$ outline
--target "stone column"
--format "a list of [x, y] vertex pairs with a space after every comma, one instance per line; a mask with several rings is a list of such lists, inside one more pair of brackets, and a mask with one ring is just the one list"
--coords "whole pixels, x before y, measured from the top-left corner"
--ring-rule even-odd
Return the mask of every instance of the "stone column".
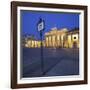
[[71, 35], [71, 43], [73, 49], [73, 44], [72, 33]]

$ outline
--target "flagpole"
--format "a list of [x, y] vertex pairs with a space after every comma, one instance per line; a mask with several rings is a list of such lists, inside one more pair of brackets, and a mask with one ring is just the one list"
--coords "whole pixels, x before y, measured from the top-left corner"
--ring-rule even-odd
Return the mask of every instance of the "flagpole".
[[46, 74], [44, 72], [44, 64], [43, 51], [43, 36], [42, 38], [43, 34], [42, 36], [43, 32], [45, 26], [43, 25], [45, 24], [43, 19], [42, 21], [42, 18], [40, 18], [38, 24], [38, 30], [40, 33], [40, 38], [41, 44], [40, 42], [41, 52], [41, 69], [42, 75]]
[[42, 35], [42, 31], [40, 31], [41, 43], [41, 65], [42, 75], [44, 75], [44, 65], [43, 52], [43, 46]]

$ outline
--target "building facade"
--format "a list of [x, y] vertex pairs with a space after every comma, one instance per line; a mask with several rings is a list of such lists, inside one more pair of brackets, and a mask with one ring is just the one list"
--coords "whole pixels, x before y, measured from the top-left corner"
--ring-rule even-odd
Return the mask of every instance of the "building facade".
[[25, 47], [32, 48], [40, 48], [40, 44], [41, 42], [40, 41], [32, 40], [28, 40], [25, 45]]
[[23, 46], [29, 48], [40, 48], [41, 42], [40, 40], [36, 40], [34, 36], [30, 35], [23, 38]]
[[73, 48], [74, 47], [79, 48], [79, 30], [75, 29], [75, 30], [70, 31], [66, 28], [65, 28], [58, 30], [57, 30], [56, 26], [55, 28], [52, 28], [49, 32], [45, 33], [45, 47], [58, 48]]
[[74, 29], [76, 30], [68, 31], [68, 33], [66, 35], [65, 47], [70, 48], [79, 48], [80, 44], [79, 41], [80, 43], [79, 38], [79, 29]]
[[[50, 31], [45, 33], [44, 36], [45, 39], [42, 41], [43, 45], [43, 47], [50, 48], [79, 48], [79, 29], [75, 29], [70, 31], [66, 28], [63, 28], [59, 30], [55, 27], [50, 30]], [[30, 36], [26, 37], [25, 36], [24, 42], [24, 46], [30, 48], [40, 48], [41, 46], [41, 41], [40, 40], [36, 40], [34, 37]]]

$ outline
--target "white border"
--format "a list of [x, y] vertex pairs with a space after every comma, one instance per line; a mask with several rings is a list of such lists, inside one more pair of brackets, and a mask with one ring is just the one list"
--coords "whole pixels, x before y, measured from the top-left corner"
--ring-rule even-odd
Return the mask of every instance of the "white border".
[[[84, 80], [84, 11], [83, 10], [79, 10], [65, 9], [58, 9], [46, 8], [42, 8], [28, 7], [17, 7], [17, 35], [18, 33], [17, 38], [18, 36], [17, 41], [17, 45], [18, 43], [17, 48], [17, 82], [18, 84], [33, 83], [37, 83], [52, 82], [58, 82], [67, 81], [71, 81]], [[20, 66], [21, 68], [20, 61], [20, 10], [31, 10], [35, 11], [33, 10], [38, 11], [49, 11], [56, 12], [54, 11], [61, 12], [65, 12], [76, 13], [80, 13], [80, 21], [79, 19], [80, 23], [80, 58], [79, 56], [80, 60], [79, 67], [80, 71], [80, 75], [66, 76], [60, 76], [46, 77], [42, 77], [28, 78], [22, 78], [21, 80], [20, 75]]]

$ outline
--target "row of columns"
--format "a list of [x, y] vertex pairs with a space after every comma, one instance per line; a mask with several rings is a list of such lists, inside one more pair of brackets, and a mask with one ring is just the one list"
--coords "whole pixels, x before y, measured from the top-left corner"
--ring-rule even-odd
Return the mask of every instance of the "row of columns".
[[[48, 47], [64, 47], [71, 48], [75, 45], [73, 44], [76, 43], [76, 46], [79, 47], [79, 34], [77, 33], [78, 34], [73, 34], [67, 35], [63, 36], [65, 35], [58, 35], [54, 36], [56, 35], [48, 36], [50, 35], [46, 36], [45, 41], [45, 46]], [[77, 35], [75, 37], [77, 38], [75, 39], [74, 40], [74, 35]]]
[[55, 35], [57, 36], [53, 35], [51, 36], [46, 36], [45, 41], [46, 47], [63, 47], [64, 45], [63, 46], [64, 39], [62, 34], [62, 36], [60, 35]]
[[33, 40], [29, 40], [26, 42], [26, 46], [29, 47], [33, 48], [36, 47], [40, 47], [40, 42], [38, 41]]

